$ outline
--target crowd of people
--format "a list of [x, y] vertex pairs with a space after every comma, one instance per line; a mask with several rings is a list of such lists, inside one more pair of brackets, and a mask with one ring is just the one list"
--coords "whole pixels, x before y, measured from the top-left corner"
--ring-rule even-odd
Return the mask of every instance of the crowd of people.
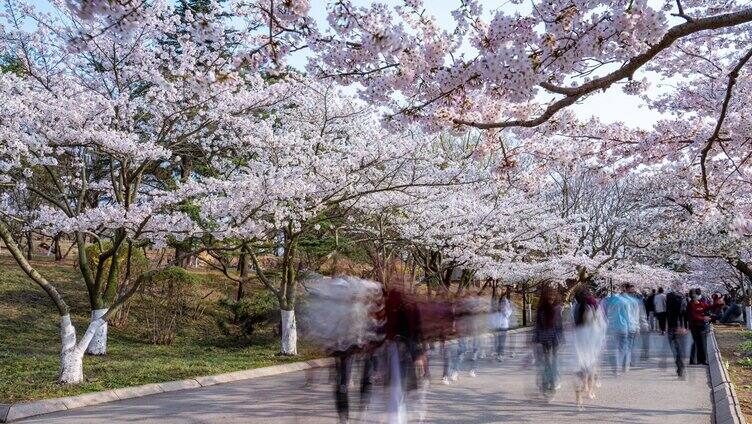
[[[425, 417], [425, 400], [431, 376], [430, 361], [442, 361], [441, 383], [451, 386], [461, 378], [477, 376], [479, 361], [484, 358], [502, 362], [515, 354], [506, 344], [509, 329], [516, 327], [517, 311], [511, 296], [511, 288], [491, 299], [474, 294], [445, 294], [430, 299], [404, 290], [398, 285], [385, 290], [370, 282], [353, 278], [339, 278], [319, 285], [319, 302], [315, 295], [308, 305], [319, 305], [318, 316], [307, 332], [322, 341], [335, 359], [335, 402], [340, 422], [348, 422], [351, 415], [349, 390], [354, 369], [361, 369], [358, 414], [368, 414], [372, 406], [373, 385], [383, 385], [384, 410], [390, 423], [406, 422], [408, 411], [422, 421]], [[734, 300], [716, 293], [708, 299], [698, 288], [685, 293], [660, 287], [650, 293], [639, 293], [632, 284], [625, 284], [607, 296], [599, 298], [587, 289], [578, 290], [566, 305], [555, 287], [545, 287], [540, 290], [528, 349], [516, 352], [527, 356], [523, 363], [537, 366], [536, 386], [544, 400], [551, 400], [561, 386], [560, 349], [569, 335], [574, 353], [573, 369], [576, 403], [581, 409], [586, 399], [594, 399], [599, 382], [601, 362], [611, 365], [615, 377], [629, 372], [635, 360], [644, 361], [650, 359], [651, 333], [661, 335], [672, 351], [678, 378], [685, 377], [685, 346], [691, 333], [689, 364], [707, 365], [705, 333], [710, 322], [737, 319]], [[336, 301], [342, 313], [332, 316]], [[335, 292], [326, 293], [328, 286], [339, 287]], [[602, 358], [607, 347], [611, 358]]]

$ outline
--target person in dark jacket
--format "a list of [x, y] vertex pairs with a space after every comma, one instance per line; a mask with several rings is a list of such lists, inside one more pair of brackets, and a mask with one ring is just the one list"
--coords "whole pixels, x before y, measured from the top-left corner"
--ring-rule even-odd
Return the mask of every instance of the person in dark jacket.
[[386, 376], [385, 384], [388, 388], [387, 407], [390, 422], [399, 422], [405, 410], [404, 406], [406, 393], [418, 389], [422, 382], [424, 375], [419, 375], [418, 371], [424, 372], [427, 364], [426, 359], [420, 311], [414, 299], [410, 298], [399, 285], [395, 284], [386, 292], [385, 307], [386, 322], [385, 327], [385, 341], [384, 345], [385, 353], [384, 369]]
[[536, 346], [537, 361], [540, 365], [540, 389], [545, 396], [552, 397], [558, 387], [558, 349], [563, 340], [562, 309], [558, 294], [552, 287], [544, 287], [541, 292], [533, 333], [533, 342]]
[[654, 303], [654, 299], [656, 294], [656, 290], [654, 288], [649, 296], [644, 296], [645, 300], [644, 303], [646, 314], [648, 319], [649, 329], [650, 331], [654, 331], [656, 329], [655, 320], [656, 322]]
[[719, 321], [723, 324], [739, 323], [743, 323], [743, 314], [741, 306], [737, 302], [734, 296], [731, 296], [728, 302], [728, 305], [725, 311]]
[[686, 330], [681, 326], [683, 310], [682, 309], [683, 295], [672, 291], [666, 295], [666, 314], [667, 336], [675, 361], [677, 374], [680, 378], [684, 378], [684, 338], [686, 334]]

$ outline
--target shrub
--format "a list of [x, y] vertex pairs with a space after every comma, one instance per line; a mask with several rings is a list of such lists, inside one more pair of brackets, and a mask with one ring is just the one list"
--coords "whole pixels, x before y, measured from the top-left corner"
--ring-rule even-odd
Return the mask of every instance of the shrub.
[[143, 286], [143, 299], [146, 306], [147, 315], [144, 321], [151, 343], [168, 345], [172, 343], [184, 321], [190, 318], [195, 318], [201, 312], [201, 299], [195, 291], [200, 281], [196, 276], [179, 267], [170, 267], [157, 274]]
[[250, 336], [261, 326], [275, 322], [278, 317], [278, 312], [279, 308], [277, 299], [273, 294], [265, 290], [254, 292], [251, 296], [242, 299], [238, 301], [228, 298], [223, 299], [219, 301], [220, 307], [229, 313], [219, 317], [217, 322], [222, 332], [229, 335], [238, 332], [245, 336]]

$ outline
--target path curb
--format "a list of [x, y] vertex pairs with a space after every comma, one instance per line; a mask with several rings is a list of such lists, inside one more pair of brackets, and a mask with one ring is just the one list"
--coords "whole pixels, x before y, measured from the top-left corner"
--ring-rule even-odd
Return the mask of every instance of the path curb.
[[9, 404], [0, 404], [0, 422], [6, 422], [7, 416], [11, 405]]
[[713, 400], [713, 422], [716, 424], [747, 424], [746, 420], [741, 410], [734, 386], [723, 363], [721, 353], [716, 340], [712, 326], [707, 338], [707, 347], [709, 363], [709, 368]]
[[74, 396], [46, 399], [36, 401], [11, 404], [0, 404], [0, 423], [6, 423], [34, 416], [127, 399], [182, 390], [199, 388], [219, 384], [281, 374], [290, 372], [329, 366], [334, 363], [332, 358], [317, 359], [246, 370], [182, 380], [148, 384], [90, 393]]
[[[6, 423], [30, 417], [88, 406], [176, 391], [206, 387], [220, 384], [275, 375], [291, 372], [330, 366], [334, 364], [334, 359], [329, 357], [259, 368], [238, 371], [209, 376], [204, 376], [188, 379], [148, 384], [89, 393], [73, 396], [12, 404], [0, 404], [0, 423]], [[522, 327], [508, 330], [509, 334], [525, 332], [530, 331], [531, 327]], [[457, 343], [456, 338], [449, 343]], [[492, 337], [491, 333], [484, 337]]]

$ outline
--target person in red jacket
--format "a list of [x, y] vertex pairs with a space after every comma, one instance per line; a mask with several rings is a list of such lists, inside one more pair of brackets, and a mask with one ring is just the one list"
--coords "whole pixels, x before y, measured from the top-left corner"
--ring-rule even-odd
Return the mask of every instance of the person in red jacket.
[[707, 365], [705, 333], [709, 318], [705, 314], [710, 307], [700, 300], [700, 289], [695, 289], [692, 293], [692, 298], [687, 307], [687, 311], [690, 330], [692, 335], [693, 343], [690, 356], [690, 365], [697, 364]]

